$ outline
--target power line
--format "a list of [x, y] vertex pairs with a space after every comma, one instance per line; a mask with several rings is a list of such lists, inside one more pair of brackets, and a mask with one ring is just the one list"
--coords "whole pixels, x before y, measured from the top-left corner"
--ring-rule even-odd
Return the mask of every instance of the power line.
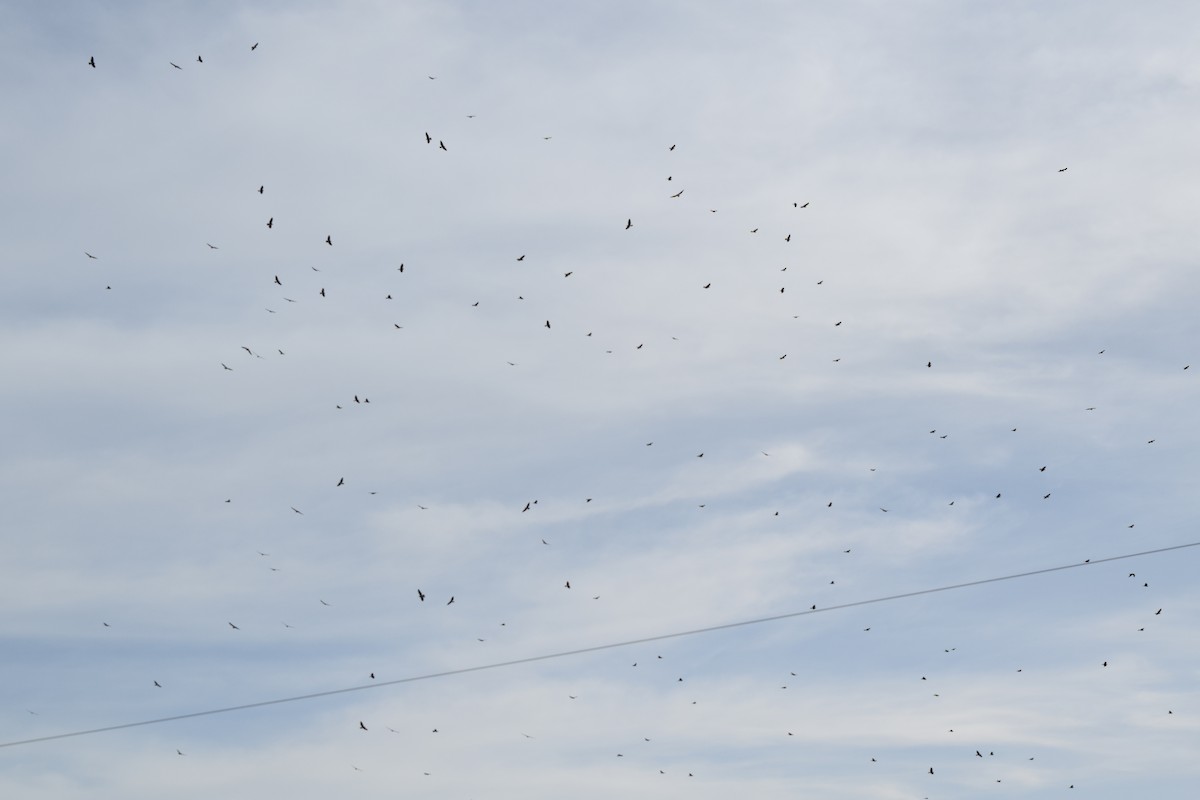
[[0, 748], [11, 747], [239, 711], [379, 688], [567, 657], [659, 641], [743, 627], [833, 611], [1040, 575], [1200, 546], [1200, 541], [1017, 573], [799, 611], [616, 642], [492, 663], [437, 672], [349, 687], [127, 723], [0, 743]]

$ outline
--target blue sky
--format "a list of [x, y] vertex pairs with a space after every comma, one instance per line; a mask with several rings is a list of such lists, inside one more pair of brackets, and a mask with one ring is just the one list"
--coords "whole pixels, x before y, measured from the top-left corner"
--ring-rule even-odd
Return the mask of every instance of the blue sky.
[[[0, 12], [5, 114], [5, 290], [0, 296], [3, 515], [1, 743], [387, 681], [824, 607], [1193, 542], [1197, 516], [1196, 185], [1196, 9], [1187, 4], [450, 3], [10, 5]], [[988, 585], [247, 711], [1, 748], [0, 794], [31, 798], [211, 796], [213, 792], [430, 796], [759, 797], [1186, 797], [1198, 779], [1194, 551], [1186, 549]]]

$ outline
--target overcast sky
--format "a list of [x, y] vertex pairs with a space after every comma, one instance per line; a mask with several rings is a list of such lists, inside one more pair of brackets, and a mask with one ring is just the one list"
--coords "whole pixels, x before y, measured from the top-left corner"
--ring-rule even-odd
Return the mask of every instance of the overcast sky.
[[[1199, 8], [1194, 3], [706, 2], [17, 3], [0, 5], [2, 187], [0, 533], [0, 744], [371, 684], [369, 690], [0, 749], [0, 796], [18, 798], [396, 797], [659, 798], [1191, 797], [1200, 781], [1196, 547], [837, 610], [835, 606], [1198, 541], [1200, 328], [1196, 214], [1200, 205]], [[815, 609], [794, 618], [413, 682], [393, 681]]]

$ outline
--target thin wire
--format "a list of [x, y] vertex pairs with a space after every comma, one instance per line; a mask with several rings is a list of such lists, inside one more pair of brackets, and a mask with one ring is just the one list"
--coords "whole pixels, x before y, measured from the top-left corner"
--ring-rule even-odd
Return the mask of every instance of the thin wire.
[[7, 742], [0, 742], [0, 748], [11, 747], [239, 711], [330, 696], [525, 664], [725, 630], [833, 611], [1000, 582], [1200, 546], [1200, 541], [1040, 569], [817, 608], [669, 633], [469, 667], [460, 668], [355, 686], [158, 718]]

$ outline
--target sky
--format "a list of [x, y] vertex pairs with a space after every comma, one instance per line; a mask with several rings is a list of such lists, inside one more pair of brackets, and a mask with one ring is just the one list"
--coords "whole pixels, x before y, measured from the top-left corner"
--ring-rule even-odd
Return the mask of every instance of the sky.
[[[720, 798], [1191, 797], [1200, 776], [1197, 549], [1200, 379], [1196, 209], [1200, 203], [1199, 8], [1193, 3], [712, 2], [8, 3], [0, 7], [2, 206], [0, 529], [0, 796], [30, 798], [271, 796], [324, 797]], [[316, 697], [143, 725], [136, 723], [312, 695]], [[1055, 568], [1065, 568], [933, 593], [929, 590]]]

